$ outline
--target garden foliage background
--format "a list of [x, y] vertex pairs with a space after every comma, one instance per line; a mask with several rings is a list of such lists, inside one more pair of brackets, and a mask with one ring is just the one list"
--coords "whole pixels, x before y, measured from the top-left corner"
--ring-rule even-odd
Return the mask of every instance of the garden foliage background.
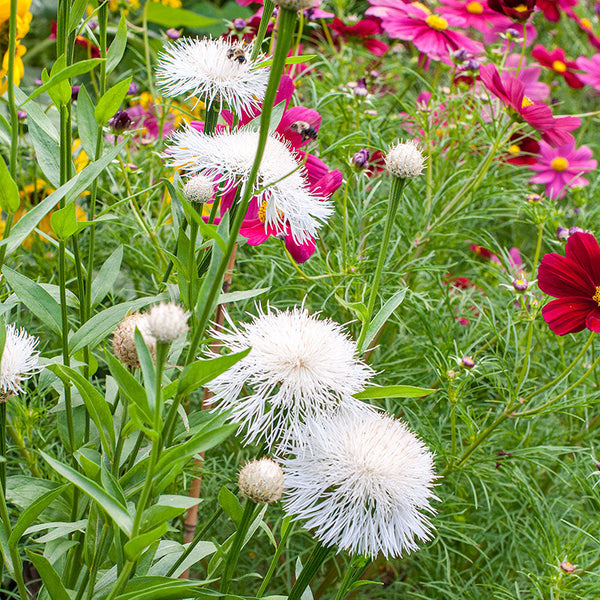
[[[540, 308], [549, 300], [536, 283], [541, 257], [550, 252], [564, 253], [565, 240], [577, 231], [596, 231], [600, 216], [597, 171], [600, 62], [572, 61], [598, 56], [600, 28], [597, 6], [592, 1], [542, 0], [524, 25], [485, 7], [484, 33], [445, 14], [447, 29], [412, 4], [414, 25], [394, 30], [391, 17], [373, 11], [384, 1], [332, 0], [302, 15], [291, 42], [291, 54], [305, 59], [286, 65], [292, 106], [305, 106], [303, 119], [315, 130], [296, 144], [321, 159], [332, 176], [333, 210], [307, 254], [273, 234], [248, 245], [242, 235], [226, 283], [226, 310], [233, 323], [246, 322], [263, 307], [301, 307], [344, 325], [353, 339], [363, 338], [371, 319], [387, 301], [362, 351], [378, 385], [415, 387], [373, 392], [369, 402], [406, 421], [435, 455], [436, 479], [432, 539], [401, 558], [372, 560], [361, 577], [370, 583], [352, 589], [353, 598], [465, 599], [590, 599], [600, 596], [600, 557], [597, 342], [586, 330], [557, 336], [545, 321]], [[95, 4], [61, 2], [67, 32], [54, 2], [18, 0], [18, 71], [23, 67], [13, 103], [5, 93], [0, 124], [3, 219], [1, 314], [39, 339], [40, 369], [20, 393], [5, 402], [6, 500], [2, 597], [19, 597], [13, 569], [22, 561], [25, 586], [34, 594], [53, 599], [106, 597], [131, 557], [132, 580], [117, 598], [180, 598], [213, 596], [242, 516], [236, 498], [238, 469], [261, 452], [261, 443], [246, 444], [221, 414], [202, 409], [202, 387], [211, 374], [198, 375], [175, 422], [175, 442], [182, 443], [208, 422], [214, 437], [171, 460], [154, 492], [186, 497], [192, 481], [201, 475], [198, 529], [202, 534], [186, 588], [165, 583], [168, 568], [182, 552], [183, 519], [190, 502], [178, 499], [178, 509], [160, 514], [167, 525], [131, 554], [122, 555], [128, 538], [104, 504], [73, 473], [83, 475], [133, 514], [139, 502], [150, 446], [123, 400], [138, 392], [131, 378], [148, 391], [148, 375], [124, 375], [114, 363], [111, 335], [125, 315], [171, 299], [197, 318], [195, 295], [205, 293], [214, 273], [207, 257], [227, 238], [223, 230], [202, 225], [181, 190], [186, 171], [176, 172], [165, 152], [171, 132], [188, 121], [205, 121], [204, 104], [184, 95], [169, 99], [155, 74], [159, 52], [182, 35], [252, 40], [258, 27], [257, 5], [189, 0], [110, 0], [101, 11]], [[267, 593], [285, 597], [314, 546], [313, 538], [276, 503], [261, 514], [240, 554], [229, 593], [255, 598], [285, 529]], [[417, 141], [426, 161], [424, 173], [407, 181], [394, 220], [374, 312], [367, 307], [388, 211], [392, 179], [382, 159], [392, 144], [409, 139]], [[528, 102], [550, 106], [555, 115], [578, 115], [581, 124], [571, 128], [579, 154], [567, 143], [554, 150], [541, 139], [545, 132], [523, 114]], [[312, 598], [339, 598], [339, 582], [357, 560], [344, 552], [330, 555], [312, 582]], [[483, 64], [494, 64], [526, 83], [525, 97], [512, 107], [480, 72]], [[467, 42], [438, 48], [415, 37], [421, 26], [440, 34], [454, 29], [485, 45], [456, 54]], [[165, 370], [164, 388], [180, 381], [191, 336], [173, 342]], [[96, 423], [114, 419], [121, 461], [113, 464]], [[478, 15], [471, 2], [426, 2], [431, 12], [455, 7], [457, 14]], [[8, 58], [9, 1], [0, 2], [0, 46]], [[188, 222], [200, 228], [196, 253], [184, 253]], [[198, 355], [206, 359], [210, 335], [202, 333]], [[57, 59], [63, 43], [69, 57], [70, 71]], [[172, 562], [162, 569], [155, 566], [170, 547]], [[71, 388], [72, 423], [63, 384]], [[274, 49], [270, 29], [263, 50]], [[63, 332], [71, 330], [66, 356]], [[543, 53], [562, 47], [567, 55]], [[7, 57], [1, 74], [6, 89]], [[261, 238], [262, 222], [251, 231]]]

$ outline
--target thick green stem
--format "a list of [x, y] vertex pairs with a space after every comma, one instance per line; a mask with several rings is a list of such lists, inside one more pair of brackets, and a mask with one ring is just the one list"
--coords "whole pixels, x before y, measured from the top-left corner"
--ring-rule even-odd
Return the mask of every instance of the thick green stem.
[[365, 318], [357, 344], [358, 348], [361, 349], [366, 336], [373, 312], [377, 297], [383, 269], [385, 263], [397, 211], [399, 206], [402, 193], [407, 181], [405, 178], [401, 178], [394, 176], [392, 182], [384, 230], [379, 250], [379, 254], [373, 279]]
[[288, 600], [301, 600], [303, 594], [306, 589], [324, 562], [332, 551], [332, 548], [322, 546], [318, 541], [309, 559], [303, 568], [298, 578], [292, 588], [288, 597]]

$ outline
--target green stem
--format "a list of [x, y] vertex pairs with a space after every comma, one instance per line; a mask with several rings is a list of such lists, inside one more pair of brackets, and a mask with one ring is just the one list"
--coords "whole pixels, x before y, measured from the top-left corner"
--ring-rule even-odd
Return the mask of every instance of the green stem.
[[363, 574], [369, 564], [369, 560], [362, 556], [356, 556], [352, 558], [351, 563], [344, 576], [334, 600], [344, 600], [349, 592], [351, 591], [353, 585]]
[[274, 573], [292, 528], [289, 518], [285, 518], [284, 523], [287, 521], [287, 526], [283, 529], [280, 541], [275, 552], [267, 572], [256, 595], [257, 598], [262, 598], [263, 595]]
[[233, 574], [238, 562], [240, 553], [250, 526], [254, 520], [257, 504], [247, 499], [245, 504], [244, 511], [228, 552], [227, 555], [220, 584], [220, 592], [225, 595], [229, 588]]
[[288, 600], [301, 600], [303, 594], [321, 566], [332, 551], [332, 548], [322, 546], [319, 542], [317, 542], [309, 559], [303, 568], [298, 578], [294, 584], [288, 596]]
[[380, 245], [378, 258], [367, 307], [366, 315], [357, 344], [358, 348], [362, 350], [362, 345], [366, 336], [373, 312], [379, 289], [380, 282], [388, 250], [396, 215], [402, 195], [402, 192], [407, 182], [407, 179], [394, 176], [392, 180], [392, 184], [390, 192], [390, 196], [382, 240]]
[[253, 51], [251, 57], [251, 61], [255, 61], [260, 51], [267, 29], [275, 8], [275, 3], [271, 0], [264, 0], [263, 7], [263, 11], [257, 34], [254, 43]]
[[[108, 534], [111, 528], [107, 523], [104, 523], [102, 529], [97, 547], [96, 547], [90, 568], [90, 575], [88, 583], [88, 589], [87, 600], [92, 600], [96, 583], [97, 575], [104, 553], [104, 547], [108, 538]], [[83, 586], [76, 600], [80, 600], [83, 596], [84, 589]]]
[[121, 591], [125, 586], [136, 562], [132, 561], [127, 561], [120, 572], [119, 576], [106, 600], [114, 600]]
[[[21, 559], [16, 545], [11, 545], [9, 549], [13, 565], [15, 578], [21, 600], [28, 600], [29, 596], [28, 596], [23, 577], [23, 572]], [[10, 538], [10, 535], [12, 531], [4, 493], [0, 494], [0, 518], [3, 522], [5, 535], [6, 539]]]
[[6, 441], [7, 425], [6, 400], [3, 400], [0, 404], [0, 456], [3, 460], [0, 463], [0, 483], [2, 494], [5, 495], [6, 485], [6, 461], [7, 445]]

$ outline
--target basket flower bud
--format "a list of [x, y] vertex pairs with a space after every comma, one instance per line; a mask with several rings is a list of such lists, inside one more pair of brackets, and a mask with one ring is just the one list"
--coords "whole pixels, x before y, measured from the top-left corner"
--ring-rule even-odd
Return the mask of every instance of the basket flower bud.
[[187, 323], [188, 317], [183, 308], [173, 303], [161, 303], [152, 308], [148, 314], [148, 328], [151, 335], [160, 343], [170, 343], [187, 333], [188, 327]]
[[183, 194], [188, 201], [194, 203], [204, 203], [212, 201], [215, 192], [214, 187], [214, 183], [212, 179], [201, 174], [192, 177], [183, 185]]
[[135, 313], [126, 317], [119, 325], [114, 333], [112, 341], [113, 352], [116, 358], [123, 364], [133, 369], [140, 367], [134, 336], [136, 327], [140, 332], [154, 359], [156, 339], [149, 333], [147, 319], [147, 314]]
[[388, 152], [385, 158], [385, 163], [388, 170], [391, 174], [402, 179], [415, 177], [422, 173], [425, 166], [425, 159], [417, 144], [411, 141], [396, 144]]
[[271, 459], [265, 457], [258, 460], [253, 460], [247, 463], [242, 469], [239, 474], [238, 484], [240, 491], [245, 497], [254, 502], [260, 504], [271, 504], [278, 501], [282, 496], [284, 488], [284, 476], [280, 465]]

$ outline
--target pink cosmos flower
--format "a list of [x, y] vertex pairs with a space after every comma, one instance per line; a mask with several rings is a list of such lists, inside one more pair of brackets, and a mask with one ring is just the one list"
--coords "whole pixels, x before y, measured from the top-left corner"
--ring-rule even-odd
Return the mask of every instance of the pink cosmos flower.
[[573, 141], [573, 137], [569, 132], [577, 128], [581, 123], [579, 118], [570, 116], [557, 118], [553, 116], [552, 111], [547, 105], [533, 102], [524, 95], [525, 86], [519, 79], [510, 75], [503, 80], [494, 64], [488, 64], [481, 67], [480, 72], [480, 78], [487, 89], [515, 112], [517, 116], [541, 133], [541, 138], [553, 146], [561, 146]]
[[572, 7], [577, 5], [577, 0], [537, 0], [537, 9], [543, 12], [545, 18], [551, 22], [559, 22], [561, 15], [561, 11], [566, 11]]
[[523, 59], [517, 74], [517, 69], [521, 58], [519, 53], [513, 53], [508, 56], [504, 64], [506, 71], [501, 75], [502, 79], [512, 75], [518, 78], [524, 85], [524, 93], [527, 98], [534, 102], [544, 102], [548, 97], [550, 93], [550, 89], [548, 85], [539, 81], [542, 70], [539, 66], [530, 66]]
[[577, 66], [584, 72], [577, 75], [577, 76], [582, 83], [589, 85], [600, 92], [600, 54], [596, 54], [590, 59], [583, 57], [579, 57], [576, 61]]
[[365, 13], [381, 18], [383, 28], [389, 37], [413, 42], [414, 46], [429, 58], [451, 65], [450, 52], [462, 49], [471, 54], [476, 55], [483, 53], [484, 48], [480, 43], [473, 40], [461, 33], [448, 29], [448, 21], [442, 16], [431, 12], [423, 5], [418, 3], [404, 4], [396, 0], [369, 0], [371, 6]]
[[574, 71], [578, 68], [577, 63], [566, 59], [565, 52], [562, 48], [556, 48], [550, 52], [543, 46], [538, 44], [533, 49], [531, 55], [535, 59], [543, 66], [562, 76], [570, 87], [574, 89], [582, 88], [584, 84], [580, 80]]
[[351, 40], [357, 41], [371, 53], [376, 56], [383, 56], [388, 50], [390, 46], [376, 37], [381, 33], [381, 28], [378, 22], [372, 19], [363, 19], [351, 25], [347, 25], [340, 19], [335, 17], [330, 27], [335, 32], [345, 41]]
[[581, 30], [585, 32], [591, 45], [595, 47], [598, 50], [600, 50], [600, 38], [596, 36], [593, 30], [593, 26], [591, 22], [588, 18], [583, 17], [579, 17], [573, 10], [569, 8], [565, 13], [568, 17], [575, 21]]
[[490, 9], [486, 0], [440, 0], [442, 5], [438, 11], [448, 22], [451, 26], [462, 27], [470, 27], [475, 29], [484, 33], [489, 31], [491, 27], [497, 26], [506, 28], [512, 26], [512, 21], [508, 18]]
[[546, 195], [551, 198], [556, 199], [564, 197], [568, 187], [584, 187], [590, 183], [580, 175], [585, 172], [589, 172], [597, 167], [597, 161], [592, 158], [592, 150], [586, 146], [575, 148], [574, 141], [555, 148], [542, 141], [540, 145], [540, 152], [537, 162], [528, 168], [538, 173], [530, 181], [530, 183], [546, 184]]

